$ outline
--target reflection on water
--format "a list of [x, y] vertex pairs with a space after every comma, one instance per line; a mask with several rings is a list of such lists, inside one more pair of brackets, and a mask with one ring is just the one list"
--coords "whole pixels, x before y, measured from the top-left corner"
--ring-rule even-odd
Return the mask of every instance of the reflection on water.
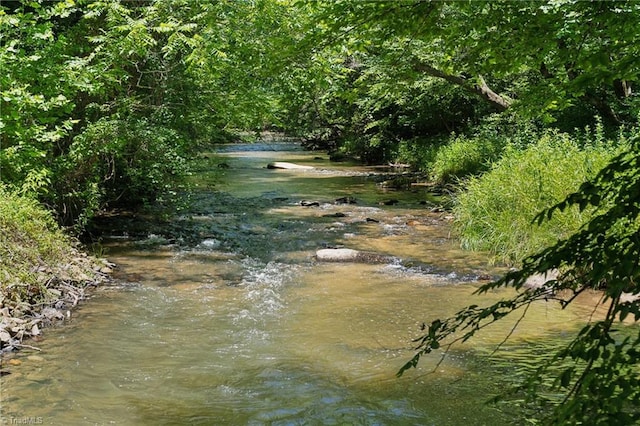
[[[377, 185], [371, 169], [340, 166], [313, 158], [316, 154], [270, 146], [234, 146], [222, 153], [230, 167], [223, 182], [199, 193], [194, 211], [175, 219], [176, 228], [197, 230], [195, 238], [151, 234], [138, 241], [116, 238], [107, 246], [109, 259], [120, 266], [115, 284], [101, 288], [76, 313], [69, 325], [47, 331], [39, 353], [19, 353], [22, 363], [1, 381], [3, 419], [41, 418], [45, 424], [73, 425], [78, 424], [379, 424], [488, 425], [513, 424], [513, 415], [483, 403], [536, 357], [529, 342], [549, 341], [571, 330], [590, 313], [541, 303], [534, 306], [501, 354], [514, 362], [504, 365], [487, 355], [510, 331], [517, 318], [488, 328], [479, 338], [453, 351], [440, 365], [437, 357], [425, 359], [418, 369], [395, 379], [396, 370], [413, 355], [411, 339], [419, 334], [421, 323], [450, 314], [468, 303], [479, 275], [501, 273], [489, 267], [480, 255], [461, 252], [450, 238], [443, 213], [432, 213], [422, 202], [435, 200], [424, 192], [392, 193], [396, 206], [382, 206], [379, 201], [391, 196]], [[343, 246], [392, 256], [388, 264], [323, 264], [313, 261], [314, 250], [327, 246]], [[268, 171], [264, 165], [275, 160], [315, 165], [316, 169], [301, 171]], [[496, 293], [474, 298], [474, 303], [488, 303], [505, 294]], [[335, 198], [353, 196], [357, 204], [334, 204]], [[300, 200], [317, 200], [318, 206], [302, 207]]]

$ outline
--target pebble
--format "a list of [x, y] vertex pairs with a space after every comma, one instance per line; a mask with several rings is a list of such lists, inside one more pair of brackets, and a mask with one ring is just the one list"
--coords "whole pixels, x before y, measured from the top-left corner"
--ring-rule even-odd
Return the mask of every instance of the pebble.
[[8, 364], [14, 366], [18, 366], [22, 364], [22, 361], [18, 359], [13, 358], [8, 361]]

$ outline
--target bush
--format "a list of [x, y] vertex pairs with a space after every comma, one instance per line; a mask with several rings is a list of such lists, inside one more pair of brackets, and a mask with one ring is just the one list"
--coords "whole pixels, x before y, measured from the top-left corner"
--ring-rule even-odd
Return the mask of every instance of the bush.
[[74, 225], [80, 230], [97, 210], [106, 206], [125, 206], [129, 208], [138, 206], [142, 203], [153, 202], [158, 195], [163, 193], [187, 172], [186, 149], [184, 139], [175, 131], [144, 119], [131, 118], [126, 120], [114, 118], [103, 118], [86, 126], [83, 132], [75, 137], [67, 153], [56, 158], [53, 176], [54, 190], [46, 203], [53, 205], [60, 216], [59, 222], [66, 225]]
[[458, 196], [454, 210], [456, 218], [455, 225], [464, 248], [475, 250], [486, 250], [493, 254], [498, 261], [512, 264], [517, 263], [527, 256], [572, 234], [590, 218], [589, 210], [580, 212], [577, 208], [558, 213], [549, 221], [539, 226], [532, 224], [534, 217], [541, 211], [561, 201], [570, 193], [576, 191], [581, 183], [592, 177], [608, 163], [615, 151], [612, 145], [603, 141], [601, 130], [597, 130], [594, 134], [587, 132], [587, 139], [593, 143], [583, 143], [579, 138], [553, 131], [546, 132], [534, 144], [523, 150], [509, 146], [503, 156], [487, 173], [468, 182], [467, 190]]
[[414, 138], [407, 141], [402, 141], [399, 145], [396, 161], [400, 163], [406, 163], [417, 169], [424, 171], [429, 169], [431, 164], [434, 162], [438, 149], [442, 145], [442, 141], [437, 138]]

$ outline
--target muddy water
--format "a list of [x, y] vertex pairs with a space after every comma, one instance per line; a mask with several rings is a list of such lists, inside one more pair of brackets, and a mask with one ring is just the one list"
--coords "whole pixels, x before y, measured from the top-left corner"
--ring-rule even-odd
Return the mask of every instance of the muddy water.
[[[398, 380], [394, 373], [412, 356], [411, 339], [419, 335], [421, 323], [449, 314], [469, 303], [479, 276], [500, 274], [501, 270], [489, 266], [483, 256], [460, 251], [449, 235], [446, 213], [432, 212], [431, 205], [439, 201], [422, 188], [401, 192], [382, 189], [382, 170], [334, 164], [285, 143], [226, 147], [219, 154], [228, 168], [217, 167], [217, 159], [197, 177], [201, 190], [194, 196], [196, 208], [172, 217], [172, 233], [150, 229], [146, 235], [116, 228], [104, 242], [105, 255], [119, 266], [115, 283], [96, 290], [65, 326], [47, 331], [45, 339], [36, 343], [42, 351], [18, 354], [22, 362], [1, 380], [2, 418], [9, 422], [29, 420], [47, 424], [67, 425], [100, 424], [137, 425], [184, 424], [346, 424], [487, 425], [514, 424], [520, 413], [483, 403], [540, 360], [537, 354], [554, 345], [591, 313], [586, 308], [563, 311], [550, 304], [535, 304], [502, 351], [490, 358], [489, 353], [510, 332], [513, 321], [489, 328], [476, 340], [451, 352], [443, 362], [430, 358]], [[389, 255], [390, 261], [377, 264], [317, 263], [312, 256], [318, 248], [340, 246]], [[276, 160], [312, 165], [310, 170], [267, 170], [265, 165]], [[473, 303], [488, 303], [506, 294], [495, 293], [473, 299]], [[354, 197], [356, 204], [335, 204], [335, 198]], [[391, 199], [398, 200], [394, 206], [380, 204]], [[319, 205], [301, 206], [303, 199]]]

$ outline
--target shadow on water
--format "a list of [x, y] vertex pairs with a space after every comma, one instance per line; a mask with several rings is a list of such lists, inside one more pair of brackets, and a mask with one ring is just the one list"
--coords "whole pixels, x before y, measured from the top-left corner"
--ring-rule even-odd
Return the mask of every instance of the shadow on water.
[[[393, 192], [381, 186], [380, 170], [331, 163], [290, 144], [224, 146], [197, 177], [189, 209], [163, 216], [121, 215], [98, 223], [107, 257], [118, 264], [115, 283], [98, 289], [66, 326], [46, 331], [40, 354], [19, 354], [23, 362], [1, 381], [2, 417], [7, 418], [39, 417], [46, 424], [284, 424], [512, 425], [518, 413], [483, 404], [489, 397], [502, 391], [514, 372], [506, 366], [490, 362], [487, 354], [514, 326], [508, 322], [486, 330], [482, 338], [457, 349], [441, 363], [433, 356], [398, 380], [394, 374], [413, 354], [411, 339], [420, 333], [420, 324], [448, 315], [467, 304], [480, 276], [500, 274], [481, 254], [462, 252], [449, 234], [447, 212], [431, 210], [438, 200], [424, 188]], [[536, 356], [530, 343], [571, 331], [586, 314], [539, 303], [511, 338], [520, 347], [514, 363], [526, 368]], [[315, 250], [326, 247], [346, 247], [384, 255], [390, 260], [379, 263], [320, 263], [314, 257]], [[270, 160], [313, 165], [314, 169], [301, 171], [265, 169]], [[474, 303], [489, 303], [506, 294], [498, 292], [475, 298]], [[343, 197], [354, 197], [356, 204], [336, 202]], [[392, 197], [395, 205], [383, 204]]]

